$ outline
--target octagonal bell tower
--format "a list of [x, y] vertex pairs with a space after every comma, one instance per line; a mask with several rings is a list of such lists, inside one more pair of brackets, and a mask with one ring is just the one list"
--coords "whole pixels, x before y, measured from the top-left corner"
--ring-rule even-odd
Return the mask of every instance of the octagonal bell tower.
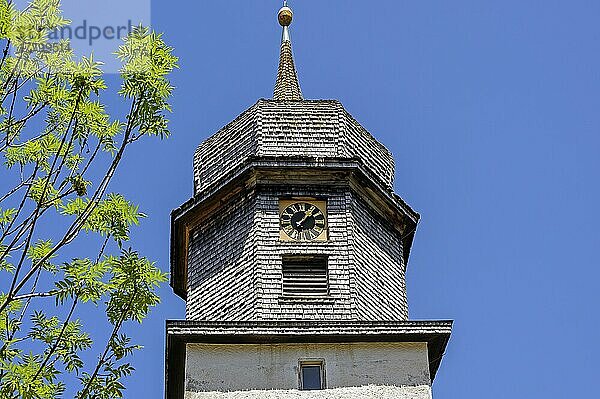
[[[286, 5], [277, 15], [283, 30], [279, 65], [273, 99], [261, 99], [198, 147], [194, 157], [194, 197], [172, 212], [171, 286], [187, 302], [187, 321], [167, 323], [167, 397], [220, 397], [218, 392], [309, 389], [354, 389], [368, 397], [367, 385], [391, 386], [390, 397], [429, 398], [431, 384], [450, 334], [451, 322], [410, 322], [408, 318], [405, 273], [419, 217], [393, 190], [395, 172], [393, 156], [335, 100], [304, 100], [293, 58], [289, 27], [294, 16]], [[365, 359], [367, 371], [357, 371], [356, 355]], [[241, 368], [250, 375], [239, 379], [235, 377]]]

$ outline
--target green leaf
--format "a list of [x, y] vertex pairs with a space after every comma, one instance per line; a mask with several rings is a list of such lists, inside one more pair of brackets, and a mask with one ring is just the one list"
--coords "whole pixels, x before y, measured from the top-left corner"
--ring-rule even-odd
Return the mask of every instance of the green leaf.
[[[16, 191], [1, 193], [0, 226], [0, 274], [9, 288], [18, 264], [19, 278], [28, 277], [10, 296], [0, 293], [0, 398], [53, 399], [63, 396], [66, 382], [76, 375], [85, 387], [76, 397], [100, 399], [122, 398], [125, 388], [123, 380], [135, 370], [126, 360], [140, 347], [118, 331], [125, 322], [141, 322], [160, 300], [156, 290], [167, 278], [151, 261], [131, 250], [122, 250], [123, 243], [129, 241], [133, 229], [145, 215], [121, 194], [96, 195], [91, 188], [98, 187], [106, 176], [109, 180], [117, 170], [106, 171], [114, 161], [116, 165], [131, 144], [146, 136], [168, 137], [170, 133], [167, 115], [172, 110], [169, 103], [173, 89], [168, 77], [179, 62], [160, 35], [144, 27], [135, 27], [115, 56], [122, 61], [120, 96], [131, 111], [123, 121], [112, 117], [105, 102], [107, 87], [103, 74], [103, 62], [91, 56], [76, 59], [68, 40], [55, 40], [56, 30], [71, 24], [62, 15], [59, 0], [32, 0], [20, 10], [12, 1], [0, 0], [0, 38], [13, 49], [0, 62], [0, 155], [6, 169], [2, 187], [16, 187]], [[115, 336], [107, 337], [99, 346], [110, 345], [107, 357], [101, 360], [98, 375], [93, 378], [86, 371], [95, 369], [95, 356], [82, 356], [93, 344], [76, 315], [96, 311], [95, 320], [118, 327]], [[90, 254], [83, 252], [92, 245], [79, 246], [84, 239], [98, 249]], [[76, 224], [74, 220], [90, 213], [86, 220]]]

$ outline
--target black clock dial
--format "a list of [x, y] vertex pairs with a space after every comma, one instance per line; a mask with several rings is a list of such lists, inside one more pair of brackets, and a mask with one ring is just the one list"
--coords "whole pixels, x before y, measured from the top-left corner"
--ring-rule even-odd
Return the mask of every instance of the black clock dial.
[[326, 218], [322, 211], [316, 206], [312, 204], [304, 202], [300, 202], [291, 205], [284, 210], [281, 216], [281, 226], [284, 232], [292, 239], [297, 240], [311, 241], [316, 239], [324, 232], [326, 225]]

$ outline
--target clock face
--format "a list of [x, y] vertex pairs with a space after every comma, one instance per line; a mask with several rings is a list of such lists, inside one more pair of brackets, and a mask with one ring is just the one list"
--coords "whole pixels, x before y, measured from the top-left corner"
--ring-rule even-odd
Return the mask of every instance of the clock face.
[[291, 204], [284, 209], [281, 215], [281, 227], [284, 233], [290, 238], [294, 240], [305, 241], [313, 241], [322, 236], [326, 228], [326, 218], [324, 213], [317, 205], [307, 202], [297, 202]]

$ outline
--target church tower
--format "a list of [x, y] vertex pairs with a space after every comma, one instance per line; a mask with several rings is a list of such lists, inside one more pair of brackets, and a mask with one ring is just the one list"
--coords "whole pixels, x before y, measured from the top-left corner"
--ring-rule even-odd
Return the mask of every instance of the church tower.
[[294, 15], [287, 4], [277, 14], [283, 30], [279, 64], [273, 99], [261, 99], [198, 147], [194, 157], [194, 197], [172, 212], [171, 257], [171, 287], [187, 302], [186, 321], [167, 321], [166, 398], [171, 399], [303, 397], [307, 398], [431, 398], [431, 387], [451, 332], [451, 321], [409, 321], [405, 275], [419, 215], [393, 191], [395, 169], [393, 155], [350, 115], [337, 100], [304, 100], [293, 57], [289, 28]]

